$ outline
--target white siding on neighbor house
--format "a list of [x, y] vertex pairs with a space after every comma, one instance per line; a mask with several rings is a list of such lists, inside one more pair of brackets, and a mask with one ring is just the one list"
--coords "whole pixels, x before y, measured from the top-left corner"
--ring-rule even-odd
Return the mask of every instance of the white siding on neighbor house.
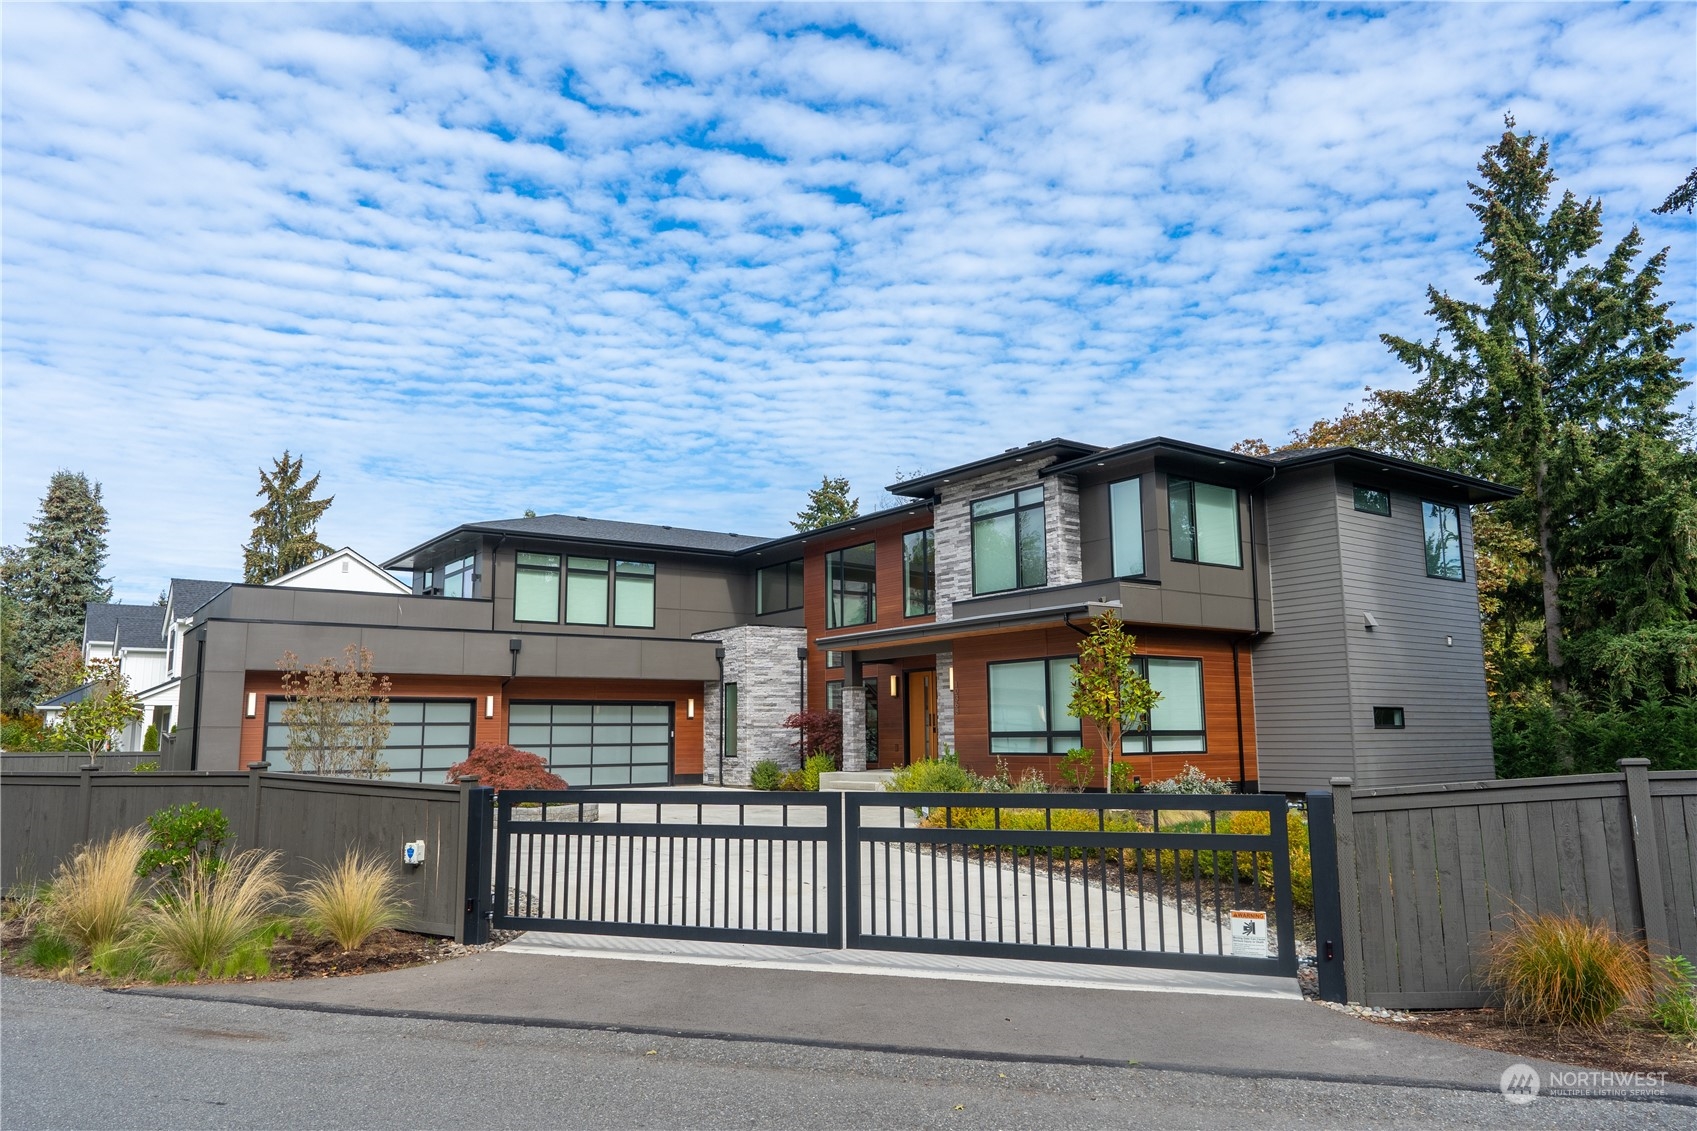
[[1280, 477], [1266, 492], [1265, 507], [1273, 605], [1277, 611], [1277, 631], [1259, 641], [1252, 655], [1259, 786], [1265, 791], [1291, 792], [1324, 787], [1331, 776], [1354, 774], [1354, 745], [1350, 721], [1350, 680], [1345, 643], [1345, 615], [1334, 477], [1328, 468], [1303, 476]]
[[355, 592], [408, 594], [411, 588], [385, 571], [341, 550], [269, 584], [286, 588], [324, 589]]
[[169, 677], [166, 665], [167, 656], [164, 650], [141, 650], [125, 649], [121, 659], [121, 669], [132, 692], [140, 692], [166, 682]]

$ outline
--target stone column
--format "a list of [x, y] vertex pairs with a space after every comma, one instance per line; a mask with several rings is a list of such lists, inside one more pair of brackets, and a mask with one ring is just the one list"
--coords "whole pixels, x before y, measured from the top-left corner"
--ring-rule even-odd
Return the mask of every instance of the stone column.
[[847, 771], [864, 771], [867, 767], [865, 694], [861, 666], [853, 652], [844, 655], [844, 683], [842, 707], [843, 738], [842, 743], [842, 770]]
[[939, 755], [945, 747], [951, 749], [955, 748], [955, 694], [949, 687], [954, 660], [952, 652], [937, 652], [935, 659], [936, 665], [938, 751]]

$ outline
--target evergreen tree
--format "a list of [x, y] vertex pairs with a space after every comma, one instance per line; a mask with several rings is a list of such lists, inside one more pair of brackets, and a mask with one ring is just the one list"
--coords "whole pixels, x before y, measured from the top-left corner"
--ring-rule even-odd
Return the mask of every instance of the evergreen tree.
[[4, 644], [9, 670], [6, 679], [15, 681], [17, 695], [32, 703], [39, 693], [30, 672], [62, 644], [80, 645], [88, 603], [107, 603], [113, 594], [108, 580], [100, 575], [107, 559], [108, 514], [101, 500], [101, 485], [90, 482], [84, 474], [60, 470], [52, 476], [36, 520], [28, 526], [24, 546], [6, 549], [0, 572], [0, 587], [14, 608]]
[[321, 474], [302, 482], [304, 457], [291, 458], [287, 449], [270, 472], [260, 469], [261, 486], [256, 494], [266, 501], [250, 514], [255, 523], [250, 542], [244, 546], [244, 581], [250, 584], [264, 584], [313, 562], [331, 552], [331, 548], [318, 540], [316, 529], [318, 521], [333, 502], [333, 497], [313, 499]]
[[849, 498], [850, 485], [847, 478], [834, 478], [824, 475], [820, 487], [809, 492], [808, 506], [798, 514], [792, 525], [798, 531], [813, 530], [859, 516], [859, 498]]
[[[1427, 290], [1439, 333], [1428, 343], [1382, 334], [1391, 352], [1422, 377], [1419, 386], [1396, 403], [1418, 433], [1433, 436], [1453, 467], [1523, 488], [1522, 497], [1496, 506], [1497, 516], [1530, 535], [1543, 628], [1544, 659], [1553, 693], [1594, 689], [1609, 678], [1592, 669], [1606, 650], [1595, 639], [1581, 644], [1570, 665], [1567, 645], [1570, 632], [1627, 636], [1647, 630], [1643, 592], [1603, 609], [1579, 604], [1594, 600], [1605, 576], [1619, 580], [1619, 563], [1644, 558], [1650, 547], [1629, 548], [1619, 537], [1644, 542], [1650, 532], [1623, 525], [1620, 510], [1636, 504], [1616, 486], [1631, 477], [1665, 486], [1664, 531], [1677, 535], [1664, 569], [1652, 578], [1658, 632], [1691, 633], [1691, 623], [1676, 620], [1697, 581], [1697, 558], [1682, 548], [1678, 533], [1692, 488], [1674, 401], [1687, 384], [1669, 351], [1687, 326], [1673, 324], [1657, 295], [1667, 249], [1638, 264], [1643, 242], [1636, 226], [1598, 263], [1587, 258], [1602, 240], [1602, 204], [1566, 193], [1550, 208], [1552, 184], [1547, 142], [1514, 133], [1512, 117], [1499, 142], [1485, 151], [1470, 206], [1482, 228], [1476, 251], [1487, 266], [1478, 279], [1490, 291], [1482, 303]], [[1639, 649], [1617, 639], [1614, 651]], [[1617, 509], [1606, 515], [1590, 509], [1601, 505]]]

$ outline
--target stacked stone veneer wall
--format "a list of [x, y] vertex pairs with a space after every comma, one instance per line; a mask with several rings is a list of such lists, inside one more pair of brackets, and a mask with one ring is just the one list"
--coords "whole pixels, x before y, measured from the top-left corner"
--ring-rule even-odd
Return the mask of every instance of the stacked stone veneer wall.
[[953, 652], [937, 652], [936, 659], [938, 743], [939, 752], [945, 749], [953, 749], [955, 745], [955, 694], [949, 687], [954, 661]]
[[[953, 619], [953, 602], [972, 598], [971, 502], [1038, 483], [1038, 472], [1055, 459], [1051, 457], [952, 483], [940, 489], [934, 517], [937, 592], [936, 619], [942, 621]], [[1079, 494], [1074, 477], [1059, 475], [1044, 479], [1045, 518], [1046, 584], [1054, 587], [1083, 581]]]
[[[800, 627], [740, 626], [696, 635], [695, 639], [717, 641], [725, 650], [724, 681], [738, 686], [738, 718], [736, 751], [725, 750], [723, 785], [746, 785], [755, 763], [769, 758], [787, 769], [800, 768], [793, 742], [795, 733], [782, 726], [784, 719], [800, 710], [800, 663], [796, 652], [806, 642], [806, 630]], [[719, 683], [704, 683], [704, 780], [717, 781], [723, 724]]]

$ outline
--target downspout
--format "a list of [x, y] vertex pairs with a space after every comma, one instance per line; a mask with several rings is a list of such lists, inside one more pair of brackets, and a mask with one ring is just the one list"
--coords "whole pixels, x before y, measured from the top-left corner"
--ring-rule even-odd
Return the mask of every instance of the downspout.
[[1248, 636], [1234, 639], [1232, 643], [1232, 654], [1237, 746], [1239, 766], [1238, 786], [1241, 793], [1247, 781], [1240, 668], [1240, 644], [1246, 639], [1252, 641], [1262, 636], [1259, 585], [1259, 568], [1254, 503], [1255, 493], [1276, 476], [1276, 469], [1248, 490], [1246, 499], [1248, 511], [1250, 543], [1249, 548], [1249, 560], [1252, 591], [1252, 631]]
[[195, 705], [191, 736], [190, 765], [189, 769], [193, 771], [198, 769], [198, 747], [203, 694], [204, 662], [206, 639], [206, 630], [204, 626], [196, 631], [197, 653], [197, 665], [195, 687]]

